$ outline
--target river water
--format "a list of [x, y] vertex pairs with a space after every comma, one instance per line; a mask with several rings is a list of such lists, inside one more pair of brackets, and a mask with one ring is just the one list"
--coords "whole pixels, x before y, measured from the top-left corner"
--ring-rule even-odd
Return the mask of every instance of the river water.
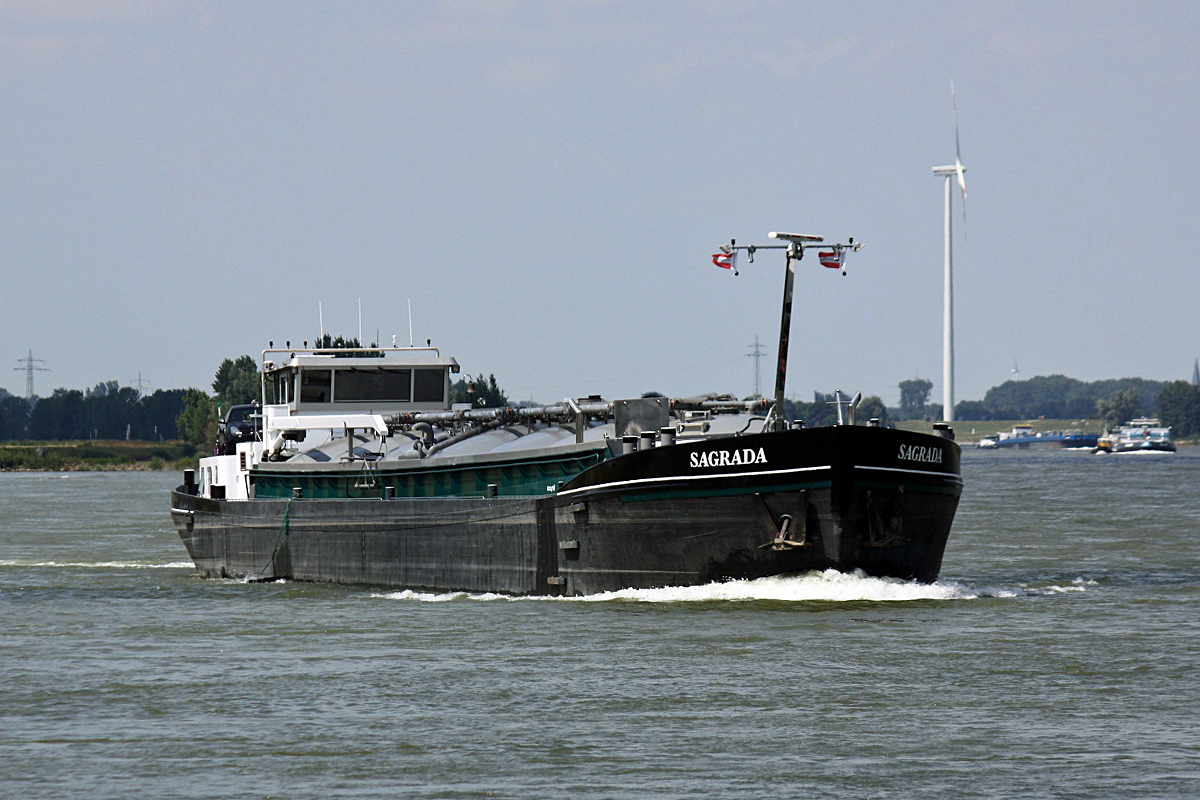
[[0, 474], [0, 797], [7, 798], [852, 798], [1196, 798], [1200, 790], [1200, 451], [1185, 449], [1175, 455], [1103, 455], [1050, 451], [964, 452], [965, 490], [939, 583], [925, 586], [831, 573], [685, 589], [631, 592], [569, 600], [431, 595], [325, 586], [199, 580], [169, 522], [167, 493], [179, 476], [159, 473]]

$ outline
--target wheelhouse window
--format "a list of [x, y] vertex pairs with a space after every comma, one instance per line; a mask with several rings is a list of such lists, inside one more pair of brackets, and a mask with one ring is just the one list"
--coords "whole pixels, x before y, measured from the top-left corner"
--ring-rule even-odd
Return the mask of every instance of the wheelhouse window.
[[266, 382], [267, 390], [267, 403], [272, 404], [287, 404], [293, 400], [293, 385], [294, 371], [289, 369], [268, 374]]
[[300, 401], [304, 403], [326, 403], [331, 402], [331, 396], [332, 374], [331, 370], [313, 370], [303, 369], [301, 374]]
[[379, 401], [408, 402], [411, 396], [411, 369], [338, 369], [336, 378], [335, 397], [338, 402], [356, 402]]
[[415, 402], [435, 402], [440, 403], [444, 401], [445, 383], [445, 371], [441, 369], [414, 369], [414, 383], [413, 398]]

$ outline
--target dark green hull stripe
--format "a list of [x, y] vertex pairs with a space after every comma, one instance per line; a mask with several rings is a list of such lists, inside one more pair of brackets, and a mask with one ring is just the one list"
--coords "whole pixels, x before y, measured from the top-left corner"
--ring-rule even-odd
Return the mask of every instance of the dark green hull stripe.
[[[830, 488], [832, 484], [828, 481], [779, 484], [763, 484], [715, 490], [709, 489], [670, 490], [635, 494], [621, 493], [621, 499], [626, 502], [636, 502], [666, 499], [729, 496], [764, 493], [771, 493]], [[586, 501], [587, 497], [580, 497], [580, 501]]]

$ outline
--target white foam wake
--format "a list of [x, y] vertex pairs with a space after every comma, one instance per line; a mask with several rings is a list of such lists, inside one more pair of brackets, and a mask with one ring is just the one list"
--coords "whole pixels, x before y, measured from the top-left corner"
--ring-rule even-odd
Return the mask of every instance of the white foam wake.
[[382, 598], [428, 602], [445, 602], [462, 599], [479, 600], [578, 602], [610, 602], [614, 601], [658, 603], [736, 602], [759, 601], [808, 602], [899, 602], [925, 600], [956, 600], [973, 599], [983, 594], [997, 596], [991, 592], [983, 592], [952, 582], [924, 584], [895, 579], [870, 577], [859, 571], [848, 573], [828, 570], [804, 574], [712, 583], [700, 586], [628, 589], [580, 597], [513, 597], [499, 594], [431, 593], [407, 590], [373, 595]]
[[146, 563], [117, 561], [97, 562], [71, 562], [49, 561], [0, 560], [0, 567], [53, 568], [102, 569], [165, 569], [194, 568], [194, 564], [190, 561], [186, 561], [162, 563]]
[[719, 601], [732, 602], [768, 600], [790, 602], [843, 602], [862, 601], [881, 602], [971, 599], [975, 594], [953, 583], [922, 584], [895, 579], [871, 577], [859, 571], [849, 573], [828, 570], [797, 575], [768, 577], [752, 580], [737, 580], [690, 587], [670, 587], [654, 589], [629, 589], [578, 598], [584, 601], [630, 600], [642, 602], [706, 602]]
[[1046, 595], [1085, 592], [1089, 586], [1097, 586], [1097, 581], [1080, 577], [1072, 580], [1071, 585], [1065, 585], [1053, 584], [1043, 587], [1034, 587], [1022, 586], [1025, 590], [1032, 594]]

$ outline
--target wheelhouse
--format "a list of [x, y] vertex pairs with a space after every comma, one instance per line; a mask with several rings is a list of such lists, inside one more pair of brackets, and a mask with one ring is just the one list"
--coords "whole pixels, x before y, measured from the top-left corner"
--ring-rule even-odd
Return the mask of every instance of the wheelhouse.
[[263, 350], [263, 392], [264, 406], [287, 406], [291, 414], [352, 412], [361, 413], [392, 413], [404, 411], [437, 411], [450, 409], [451, 375], [459, 372], [459, 366], [453, 358], [442, 358], [436, 348], [392, 348], [363, 349]]

